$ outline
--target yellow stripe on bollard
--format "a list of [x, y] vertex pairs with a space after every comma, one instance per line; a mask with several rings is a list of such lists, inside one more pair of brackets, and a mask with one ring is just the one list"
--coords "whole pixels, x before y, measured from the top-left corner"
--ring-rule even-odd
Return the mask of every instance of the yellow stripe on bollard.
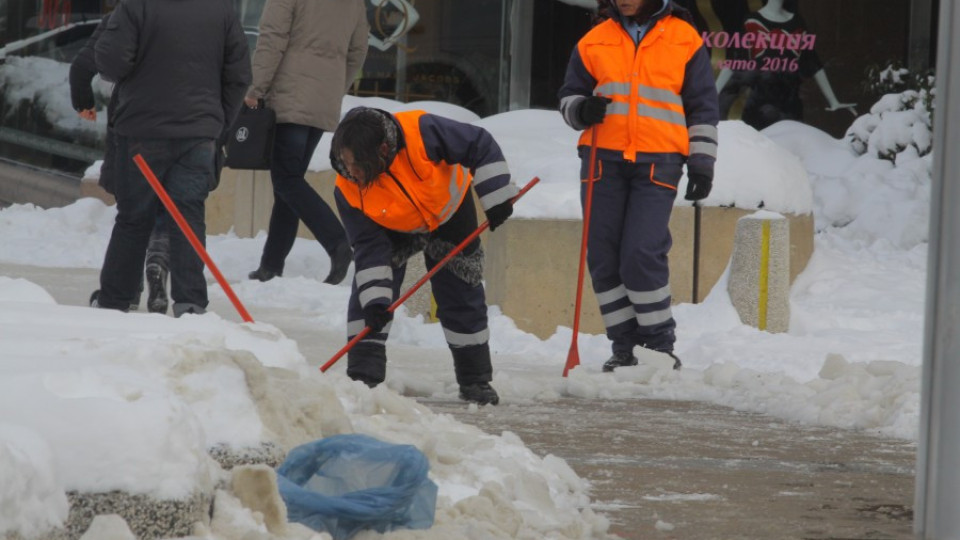
[[434, 295], [431, 292], [430, 297], [430, 306], [429, 310], [428, 315], [429, 322], [438, 322], [439, 320], [437, 314], [438, 306]]
[[761, 256], [759, 278], [758, 319], [758, 328], [766, 331], [767, 321], [768, 288], [769, 276], [770, 247], [770, 220], [763, 220], [762, 225]]

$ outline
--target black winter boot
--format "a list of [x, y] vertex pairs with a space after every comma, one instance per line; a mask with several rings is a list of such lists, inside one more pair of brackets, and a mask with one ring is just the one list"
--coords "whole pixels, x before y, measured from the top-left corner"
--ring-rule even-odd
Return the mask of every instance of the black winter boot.
[[499, 396], [493, 387], [487, 382], [474, 383], [476, 384], [460, 385], [459, 399], [466, 401], [476, 403], [479, 405], [497, 405], [499, 402]]
[[145, 271], [148, 290], [147, 308], [149, 313], [166, 313], [168, 306], [168, 298], [166, 288], [167, 274], [167, 270], [157, 264], [148, 264]]
[[261, 266], [257, 270], [253, 271], [248, 274], [248, 278], [252, 280], [257, 280], [263, 282], [268, 281], [276, 277], [282, 277], [282, 272], [276, 272], [265, 268]]
[[130, 303], [130, 308], [129, 306], [130, 311], [136, 311], [139, 309], [139, 305], [141, 300], [144, 289], [144, 281], [142, 278], [141, 280], [138, 291], [135, 297]]
[[682, 367], [682, 363], [680, 359], [672, 352], [666, 352], [674, 361], [673, 370], [675, 370], [679, 371]]
[[460, 388], [459, 396], [462, 400], [483, 405], [489, 404], [494, 405], [498, 404], [499, 397], [496, 391], [490, 386], [489, 382], [492, 378], [492, 363], [488, 344], [482, 344], [464, 347], [451, 347], [451, 352], [453, 356], [456, 379]]
[[338, 245], [330, 255], [331, 263], [331, 267], [328, 276], [325, 278], [324, 283], [333, 284], [338, 284], [343, 281], [347, 273], [350, 264], [353, 258], [353, 252], [347, 241]]
[[637, 357], [633, 355], [631, 351], [614, 351], [613, 355], [603, 364], [602, 372], [613, 372], [616, 368], [621, 367], [635, 366], [639, 363]]
[[346, 374], [350, 379], [362, 382], [371, 388], [375, 387], [385, 380], [386, 366], [387, 359], [384, 345], [379, 343], [371, 343], [362, 341], [354, 346], [347, 354], [347, 367]]

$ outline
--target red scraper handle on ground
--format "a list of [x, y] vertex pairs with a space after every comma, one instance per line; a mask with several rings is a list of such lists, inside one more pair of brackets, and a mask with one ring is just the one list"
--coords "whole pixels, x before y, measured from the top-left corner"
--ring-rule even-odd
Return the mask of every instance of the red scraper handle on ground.
[[254, 322], [252, 318], [233, 291], [191, 228], [144, 159], [141, 154], [136, 154], [133, 159], [156, 193], [164, 206], [188, 240], [193, 248], [213, 274], [245, 322]]
[[[387, 308], [387, 312], [392, 312], [396, 309], [419, 289], [430, 278], [441, 269], [456, 255], [464, 249], [485, 230], [489, 227], [489, 221], [484, 221], [478, 228], [467, 237], [425, 274], [405, 293]], [[348, 343], [320, 368], [320, 372], [325, 372], [357, 343], [370, 333], [370, 327], [365, 327], [357, 334]], [[529, 181], [510, 202], [515, 203], [540, 180], [538, 176]]]
[[574, 318], [571, 343], [567, 359], [562, 376], [567, 377], [570, 370], [579, 365], [578, 338], [580, 318], [582, 293], [586, 262], [588, 233], [591, 213], [593, 188], [595, 180], [596, 157], [598, 141], [597, 137], [598, 125], [594, 125], [592, 129], [587, 182], [582, 231], [581, 251], [576, 292]]

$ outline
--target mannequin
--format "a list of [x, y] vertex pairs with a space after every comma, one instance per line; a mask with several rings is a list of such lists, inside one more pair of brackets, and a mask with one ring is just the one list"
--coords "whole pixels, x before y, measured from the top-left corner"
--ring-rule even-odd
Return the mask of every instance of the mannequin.
[[[368, 17], [372, 14], [370, 22], [371, 29], [368, 42], [372, 46], [382, 51], [386, 51], [401, 40], [419, 21], [419, 13], [408, 0], [369, 0]], [[381, 11], [388, 6], [394, 11], [385, 13], [392, 15], [397, 14], [401, 16], [402, 22], [395, 27], [388, 37], [381, 25]]]
[[[782, 50], [768, 48], [748, 51], [751, 60], [756, 61], [757, 71], [735, 72], [728, 68], [722, 68], [716, 80], [717, 89], [722, 95], [721, 113], [724, 117], [729, 107], [731, 92], [723, 90], [732, 82], [738, 87], [743, 86], [750, 88], [751, 92], [744, 109], [743, 120], [757, 129], [762, 129], [777, 121], [787, 119], [802, 120], [802, 104], [799, 97], [799, 88], [803, 78], [812, 78], [826, 100], [828, 111], [848, 110], [853, 116], [857, 115], [854, 103], [843, 103], [836, 97], [822, 64], [813, 50]], [[743, 33], [800, 34], [807, 31], [806, 23], [796, 11], [796, 2], [788, 0], [767, 0], [763, 7], [756, 12], [748, 15], [743, 24]], [[764, 66], [781, 66], [777, 59], [787, 60], [799, 67], [794, 71], [763, 71]]]

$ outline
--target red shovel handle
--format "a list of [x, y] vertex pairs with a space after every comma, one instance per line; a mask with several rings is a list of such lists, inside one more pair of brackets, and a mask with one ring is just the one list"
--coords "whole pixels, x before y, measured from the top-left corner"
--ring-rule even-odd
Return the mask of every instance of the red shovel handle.
[[575, 308], [571, 343], [562, 376], [567, 377], [570, 370], [579, 365], [578, 340], [583, 285], [585, 274], [586, 260], [589, 226], [591, 213], [593, 188], [595, 180], [596, 157], [598, 142], [598, 125], [593, 125], [592, 130], [588, 169], [588, 173], [582, 230], [582, 240], [576, 291]]

